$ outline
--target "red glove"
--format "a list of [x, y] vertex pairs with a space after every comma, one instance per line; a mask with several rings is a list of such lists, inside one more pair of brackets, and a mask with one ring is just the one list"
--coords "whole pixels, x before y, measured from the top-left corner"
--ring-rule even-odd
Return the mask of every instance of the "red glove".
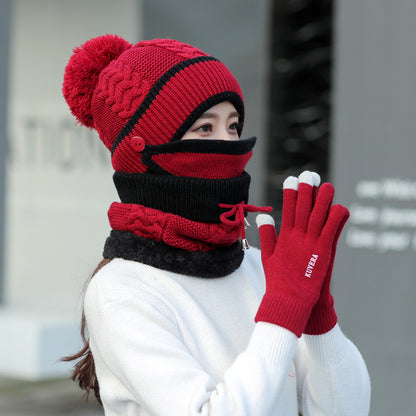
[[257, 217], [262, 251], [262, 259], [266, 280], [266, 291], [256, 316], [255, 320], [269, 322], [286, 328], [300, 337], [311, 314], [312, 309], [320, 297], [323, 283], [328, 275], [328, 291], [324, 290], [322, 303], [326, 304], [329, 291], [330, 270], [332, 266], [337, 240], [348, 216], [348, 210], [340, 205], [331, 206], [334, 190], [331, 184], [324, 184], [318, 189], [313, 186], [317, 175], [305, 171], [298, 178], [290, 177], [285, 181], [283, 188], [284, 197], [281, 229], [278, 240], [277, 238], [273, 220], [270, 216], [262, 214]]

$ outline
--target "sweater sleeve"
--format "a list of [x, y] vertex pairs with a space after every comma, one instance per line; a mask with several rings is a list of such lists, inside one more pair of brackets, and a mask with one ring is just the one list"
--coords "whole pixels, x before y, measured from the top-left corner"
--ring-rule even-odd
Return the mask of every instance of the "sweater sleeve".
[[298, 387], [299, 408], [304, 416], [328, 415], [335, 416], [345, 415], [364, 416], [369, 415], [370, 401], [370, 380], [365, 363], [360, 353], [353, 343], [345, 337], [337, 324], [332, 330], [325, 334], [316, 336], [304, 335], [300, 339], [295, 359]]
[[283, 409], [277, 415], [295, 414], [296, 408], [296, 398], [290, 402], [290, 412], [286, 412], [284, 402], [289, 400], [283, 392], [295, 353], [298, 340], [290, 331], [268, 323], [257, 323], [246, 348], [226, 371], [222, 381], [217, 383], [186, 348], [177, 324], [166, 311], [167, 307], [151, 294], [119, 297], [120, 300], [107, 301], [93, 278], [87, 292], [84, 304], [92, 350], [100, 383], [100, 392], [108, 415], [126, 414], [123, 409], [127, 402], [134, 406], [139, 404], [145, 414], [152, 414], [160, 416], [181, 415], [228, 415], [263, 416], [276, 415], [276, 409]]

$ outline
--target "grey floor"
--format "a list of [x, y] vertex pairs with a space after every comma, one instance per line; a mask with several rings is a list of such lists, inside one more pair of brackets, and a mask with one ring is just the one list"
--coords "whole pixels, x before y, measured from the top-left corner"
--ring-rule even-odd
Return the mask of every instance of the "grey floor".
[[104, 414], [102, 409], [92, 396], [87, 402], [84, 398], [82, 391], [78, 388], [76, 384], [70, 380], [66, 379], [51, 380], [38, 382], [31, 382], [13, 379], [0, 378], [0, 416], [56, 416], [60, 415], [81, 416], [99, 416]]

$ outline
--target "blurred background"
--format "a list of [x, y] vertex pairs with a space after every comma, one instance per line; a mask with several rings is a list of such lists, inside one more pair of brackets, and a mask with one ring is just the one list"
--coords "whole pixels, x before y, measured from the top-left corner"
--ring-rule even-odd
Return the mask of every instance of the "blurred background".
[[[73, 48], [98, 35], [114, 32], [134, 43], [142, 39], [168, 37], [187, 42], [224, 61], [240, 82], [246, 97], [247, 119], [244, 136], [258, 136], [256, 151], [248, 169], [252, 176], [251, 203], [275, 205], [275, 217], [278, 222], [282, 182], [288, 174], [298, 174], [305, 169], [314, 170], [335, 184], [337, 201], [349, 207], [352, 216], [341, 238], [335, 268], [333, 287], [341, 327], [359, 348], [367, 363], [372, 381], [372, 415], [383, 416], [416, 414], [416, 361], [414, 357], [416, 301], [415, 261], [416, 247], [416, 144], [415, 135], [416, 105], [416, 49], [413, 42], [416, 36], [416, 2], [412, 0], [219, 0], [203, 1], [185, 0], [0, 0], [0, 414], [6, 416], [29, 415], [100, 415], [102, 411], [92, 398], [87, 403], [69, 377], [71, 365], [58, 360], [80, 349], [79, 323], [84, 284], [101, 257], [103, 243], [110, 231], [105, 211], [117, 197], [113, 185], [109, 154], [93, 132], [75, 125], [61, 93], [63, 71]], [[252, 244], [259, 243], [254, 229], [250, 236]]]

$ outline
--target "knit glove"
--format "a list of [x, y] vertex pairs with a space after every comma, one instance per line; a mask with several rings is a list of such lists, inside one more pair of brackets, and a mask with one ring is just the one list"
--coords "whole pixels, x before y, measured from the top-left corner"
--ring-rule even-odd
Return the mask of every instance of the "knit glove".
[[330, 273], [337, 240], [348, 216], [348, 210], [340, 205], [331, 206], [334, 193], [333, 185], [327, 183], [318, 188], [314, 185], [317, 181], [316, 174], [304, 171], [298, 178], [288, 177], [283, 184], [283, 202], [282, 223], [279, 237], [277, 237], [273, 219], [269, 215], [261, 214], [257, 217], [262, 253], [262, 261], [266, 279], [266, 291], [254, 320], [272, 323], [288, 329], [299, 337], [304, 331], [312, 310], [320, 297], [324, 282], [328, 276], [328, 288], [323, 295], [322, 303], [325, 307], [328, 301]]

